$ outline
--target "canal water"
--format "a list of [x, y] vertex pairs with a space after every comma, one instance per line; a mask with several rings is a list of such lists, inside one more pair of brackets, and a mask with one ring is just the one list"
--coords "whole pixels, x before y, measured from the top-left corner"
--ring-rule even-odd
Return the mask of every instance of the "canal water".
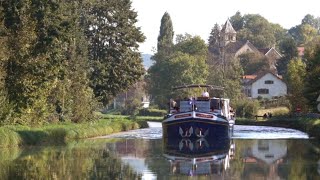
[[232, 139], [219, 142], [213, 142], [208, 139], [180, 139], [170, 143], [162, 138], [161, 123], [150, 123], [150, 128], [135, 130], [92, 139], [69, 143], [63, 146], [18, 148], [14, 149], [0, 149], [0, 179], [128, 179], [159, 179], [163, 180], [170, 179], [253, 179], [284, 179], [315, 180], [320, 179], [320, 144], [302, 132], [290, 129], [253, 126], [235, 126]]

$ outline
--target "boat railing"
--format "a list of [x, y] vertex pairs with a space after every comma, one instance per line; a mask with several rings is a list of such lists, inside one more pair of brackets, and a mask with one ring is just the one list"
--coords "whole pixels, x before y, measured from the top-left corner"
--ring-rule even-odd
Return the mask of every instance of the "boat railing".
[[185, 99], [179, 100], [170, 100], [170, 114], [174, 114], [180, 112], [188, 112], [192, 111], [205, 112], [217, 113], [221, 113], [221, 108], [218, 101], [215, 99], [211, 99], [207, 97], [198, 97], [196, 98]]

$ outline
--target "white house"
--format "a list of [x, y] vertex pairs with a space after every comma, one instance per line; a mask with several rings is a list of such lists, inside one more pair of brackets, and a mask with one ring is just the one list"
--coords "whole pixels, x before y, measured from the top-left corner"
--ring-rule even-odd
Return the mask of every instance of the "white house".
[[243, 76], [243, 90], [247, 97], [254, 98], [262, 97], [263, 98], [268, 98], [270, 99], [274, 97], [286, 96], [287, 94], [287, 86], [285, 82], [283, 82], [282, 78], [279, 76], [270, 71], [266, 71], [256, 75], [247, 75]]

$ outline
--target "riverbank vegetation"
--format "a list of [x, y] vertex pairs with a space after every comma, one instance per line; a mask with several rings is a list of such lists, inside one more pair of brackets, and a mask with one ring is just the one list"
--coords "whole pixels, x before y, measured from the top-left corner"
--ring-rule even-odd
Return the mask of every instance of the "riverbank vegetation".
[[100, 120], [83, 123], [78, 124], [69, 122], [59, 123], [52, 123], [44, 125], [40, 127], [32, 127], [20, 125], [8, 125], [0, 127], [0, 136], [2, 137], [0, 140], [0, 147], [8, 147], [21, 146], [25, 145], [27, 146], [52, 144], [64, 144], [72, 140], [76, 140], [106, 135], [119, 132], [148, 127], [147, 121], [159, 121], [163, 119], [162, 117], [140, 116], [130, 117], [132, 116], [114, 115], [104, 115], [99, 113]]

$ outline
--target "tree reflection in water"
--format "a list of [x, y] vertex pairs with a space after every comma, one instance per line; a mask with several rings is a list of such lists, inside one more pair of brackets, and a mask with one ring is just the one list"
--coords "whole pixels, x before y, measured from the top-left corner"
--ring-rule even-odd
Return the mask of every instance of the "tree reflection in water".
[[[183, 179], [188, 176], [196, 176], [200, 179], [206, 179], [209, 177], [213, 177], [225, 179], [300, 179], [320, 179], [318, 171], [320, 165], [318, 165], [320, 150], [320, 145], [310, 143], [310, 140], [282, 140], [278, 139], [272, 140], [263, 139], [244, 140], [236, 139], [231, 141], [231, 146], [229, 141], [212, 144], [212, 140], [192, 140], [184, 139], [181, 141], [174, 141], [174, 145], [169, 145], [160, 139], [132, 139], [121, 138], [117, 139], [112, 139], [90, 140], [70, 143], [63, 147], [32, 147], [24, 149], [0, 149], [0, 179], [131, 179], [143, 179], [148, 172], [154, 179]], [[220, 146], [224, 144], [228, 146]]]
[[141, 179], [139, 174], [133, 171], [128, 165], [122, 164], [120, 159], [116, 157], [105, 148], [94, 148], [72, 147], [70, 148], [40, 148], [24, 151], [21, 156], [7, 164], [7, 169], [5, 172], [1, 171], [1, 179], [113, 179]]

